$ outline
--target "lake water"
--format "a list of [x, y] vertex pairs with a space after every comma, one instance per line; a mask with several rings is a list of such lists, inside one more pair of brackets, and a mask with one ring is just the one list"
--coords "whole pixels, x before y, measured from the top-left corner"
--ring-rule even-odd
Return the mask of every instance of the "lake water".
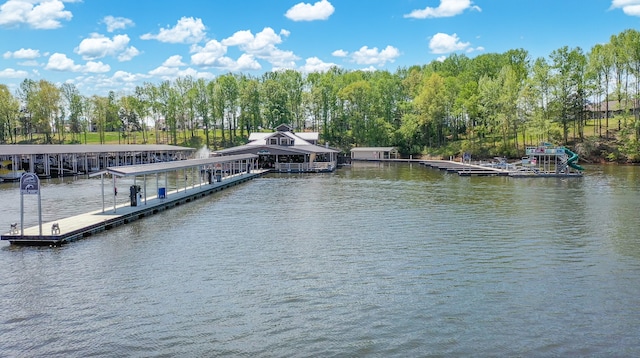
[[[589, 166], [583, 178], [516, 179], [501, 177], [459, 177], [415, 164], [356, 163], [331, 174], [266, 176], [141, 220], [59, 247], [21, 247], [0, 243], [0, 356], [18, 357], [152, 356], [156, 357], [237, 356], [291, 357], [372, 356], [640, 356], [640, 303], [640, 167]], [[50, 220], [101, 207], [100, 180], [44, 180], [42, 192], [43, 219]], [[10, 222], [19, 221], [19, 196], [15, 184], [0, 184], [0, 228], [6, 233]], [[37, 206], [32, 198], [25, 200], [25, 222], [37, 223]]]

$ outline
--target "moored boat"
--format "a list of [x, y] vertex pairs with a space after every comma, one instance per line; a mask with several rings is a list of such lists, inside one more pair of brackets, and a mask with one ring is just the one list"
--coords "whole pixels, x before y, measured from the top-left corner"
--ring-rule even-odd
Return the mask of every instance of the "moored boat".
[[22, 175], [26, 172], [20, 168], [14, 168], [14, 163], [10, 160], [4, 160], [0, 162], [0, 178], [4, 181], [15, 181], [19, 180]]

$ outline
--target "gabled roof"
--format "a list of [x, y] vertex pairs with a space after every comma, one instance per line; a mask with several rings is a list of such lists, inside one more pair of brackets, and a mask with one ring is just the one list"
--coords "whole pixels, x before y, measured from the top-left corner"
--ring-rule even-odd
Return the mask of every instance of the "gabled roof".
[[[268, 140], [269, 138], [286, 136], [294, 140], [294, 145], [313, 145], [302, 138], [291, 132], [274, 132], [270, 133], [258, 133], [261, 134], [266, 134], [262, 136], [254, 136], [254, 139], [250, 142], [246, 145], [264, 145], [268, 144]], [[251, 140], [252, 133], [249, 139]]]
[[279, 132], [290, 132], [294, 129], [290, 126], [285, 124], [280, 124], [274, 129]]
[[255, 132], [250, 134], [248, 140], [250, 142], [262, 140], [266, 140], [266, 138], [284, 134], [294, 139], [301, 139], [306, 142], [311, 141], [317, 142], [319, 138], [319, 132], [303, 132], [299, 133], [287, 132]]

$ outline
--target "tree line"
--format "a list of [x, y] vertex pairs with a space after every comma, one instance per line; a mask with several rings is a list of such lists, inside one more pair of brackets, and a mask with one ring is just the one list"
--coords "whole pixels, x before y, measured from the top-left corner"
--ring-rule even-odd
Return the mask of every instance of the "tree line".
[[[11, 93], [6, 85], [0, 84], [0, 143], [15, 143], [19, 137], [34, 141], [34, 134], [47, 144], [69, 140], [80, 143], [88, 131], [98, 132], [103, 143], [106, 133], [117, 131], [125, 139], [138, 132], [146, 143], [151, 132], [159, 140], [171, 144], [188, 143], [198, 130], [203, 130], [207, 146], [213, 149], [242, 144], [251, 132], [271, 129], [282, 123], [290, 125], [297, 131], [318, 131], [322, 141], [346, 151], [355, 146], [396, 146], [405, 154], [421, 153], [464, 138], [464, 150], [477, 151], [481, 147], [496, 155], [519, 155], [527, 143], [550, 141], [565, 144], [585, 141], [585, 136], [610, 137], [610, 111], [618, 111], [616, 135], [637, 152], [640, 135], [640, 120], [637, 102], [640, 90], [640, 32], [630, 29], [611, 37], [608, 43], [595, 45], [586, 53], [580, 48], [561, 47], [548, 56], [532, 59], [525, 49], [514, 49], [501, 54], [489, 53], [470, 58], [461, 54], [453, 54], [443, 60], [399, 69], [395, 72], [350, 70], [334, 67], [325, 72], [304, 74], [294, 70], [267, 72], [260, 76], [228, 73], [209, 80], [185, 77], [159, 83], [145, 83], [130, 93], [110, 93], [106, 96], [83, 96], [72, 83], [57, 86], [46, 80], [24, 79], [16, 93]], [[584, 133], [589, 122], [593, 128], [593, 133]]]

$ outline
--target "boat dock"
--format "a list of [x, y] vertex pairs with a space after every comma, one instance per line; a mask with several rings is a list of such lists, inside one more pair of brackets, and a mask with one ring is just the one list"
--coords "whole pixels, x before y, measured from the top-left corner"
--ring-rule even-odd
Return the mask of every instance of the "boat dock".
[[[21, 228], [21, 222], [11, 226], [11, 231], [0, 236], [0, 240], [6, 240], [13, 244], [55, 246], [86, 237], [157, 213], [195, 200], [266, 174], [267, 170], [255, 169], [257, 155], [248, 154], [213, 158], [109, 168], [98, 175], [103, 177], [102, 182], [103, 208], [94, 211], [39, 224], [28, 228]], [[173, 173], [176, 177], [176, 189], [169, 191], [164, 187], [158, 186], [157, 194], [149, 196], [139, 196], [132, 190], [130, 204], [122, 204], [107, 208], [105, 204], [104, 185], [104, 175], [111, 175], [114, 179], [113, 189], [109, 193], [108, 197], [114, 197], [115, 177], [134, 177], [134, 183], [136, 177], [154, 175], [158, 184], [160, 183], [159, 176], [164, 175], [163, 181], [167, 182], [167, 177]], [[186, 176], [188, 172], [193, 173], [190, 184]], [[185, 179], [178, 187], [178, 177]], [[195, 177], [200, 178], [196, 184]]]
[[463, 163], [443, 160], [427, 160], [425, 161], [420, 161], [420, 164], [429, 167], [452, 173], [456, 173], [461, 176], [509, 176], [509, 171], [503, 169]]

